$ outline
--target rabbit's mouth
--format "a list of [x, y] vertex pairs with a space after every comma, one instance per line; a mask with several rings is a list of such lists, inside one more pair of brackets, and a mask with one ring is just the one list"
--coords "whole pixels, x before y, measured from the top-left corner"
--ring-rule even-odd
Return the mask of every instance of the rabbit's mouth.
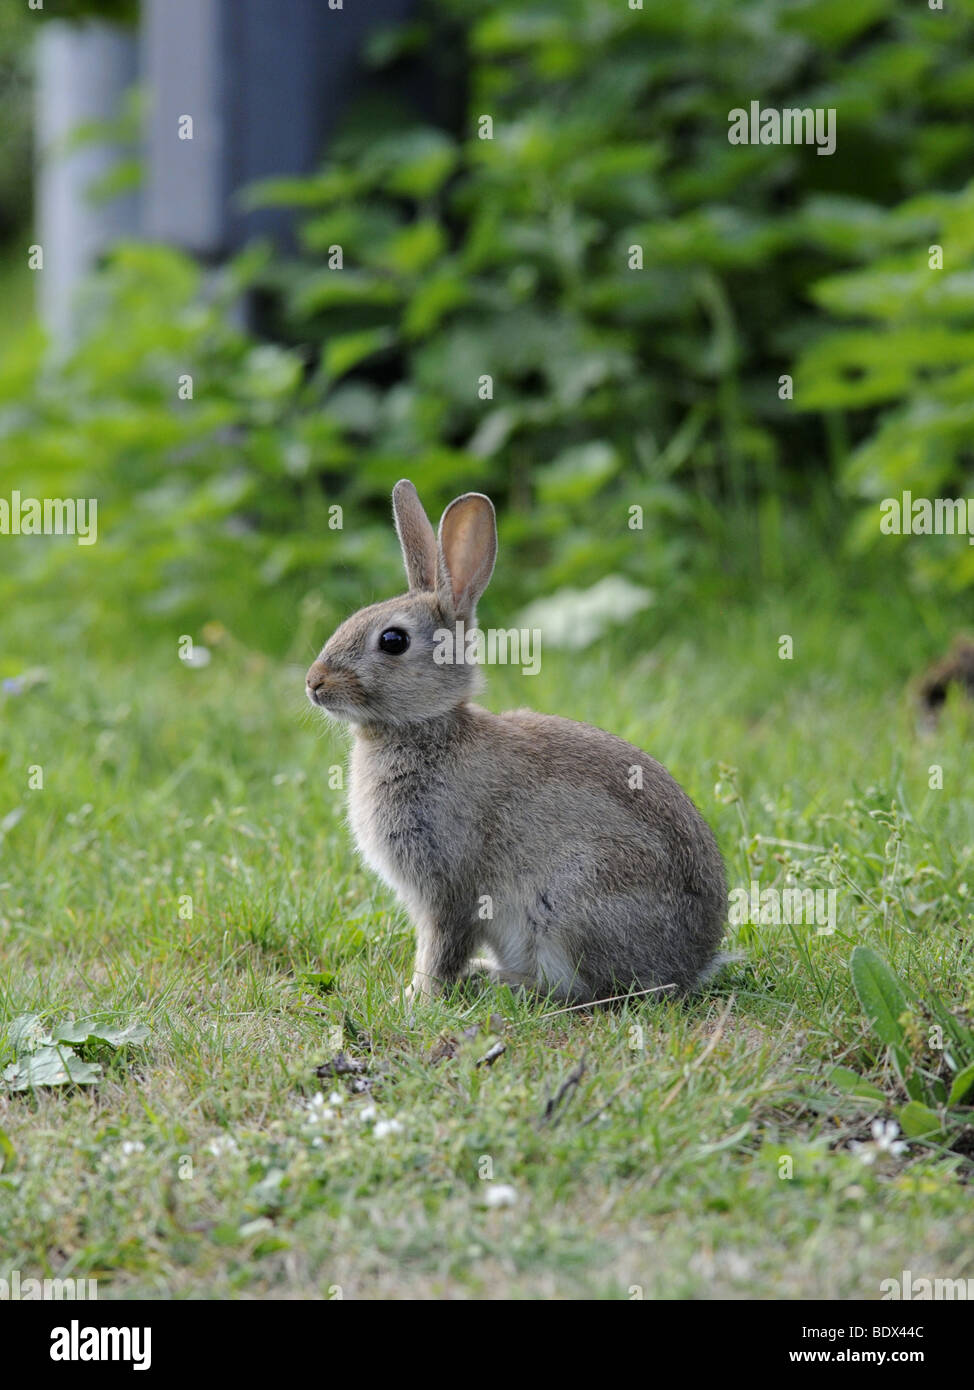
[[336, 695], [330, 695], [323, 697], [312, 697], [312, 701], [327, 717], [339, 720], [356, 723], [362, 720], [365, 712], [360, 708], [343, 699]]
[[339, 719], [356, 720], [362, 717], [363, 711], [356, 703], [348, 698], [347, 692], [319, 688], [318, 690], [308, 690], [309, 701], [325, 714]]
[[316, 661], [309, 670], [306, 680], [306, 693], [311, 703], [322, 709], [325, 713], [338, 718], [353, 719], [360, 718], [362, 713], [360, 703], [364, 696], [360, 682], [352, 672], [333, 668], [320, 661]]

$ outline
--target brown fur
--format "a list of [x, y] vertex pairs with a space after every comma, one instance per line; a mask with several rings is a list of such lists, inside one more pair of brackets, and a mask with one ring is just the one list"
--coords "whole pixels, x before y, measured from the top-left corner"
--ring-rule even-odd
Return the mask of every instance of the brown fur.
[[[497, 540], [490, 500], [472, 493], [453, 501], [441, 521], [433, 587], [429, 554], [415, 489], [403, 481], [393, 494], [396, 520], [409, 578], [431, 586], [364, 609], [339, 627], [307, 674], [308, 694], [328, 713], [351, 722], [354, 738], [350, 763], [349, 817], [364, 860], [399, 894], [417, 929], [417, 957], [411, 992], [422, 994], [457, 980], [485, 946], [497, 962], [493, 976], [579, 1001], [663, 985], [686, 991], [711, 974], [727, 908], [723, 863], [712, 833], [686, 794], [660, 764], [639, 749], [595, 727], [523, 710], [497, 715], [469, 702], [481, 679], [477, 667], [435, 664], [433, 632], [462, 620], [473, 626], [476, 603], [492, 571]], [[390, 625], [410, 632], [410, 647], [399, 657], [378, 650], [378, 636]], [[642, 787], [630, 787], [636, 767], [642, 768]]]
[[918, 694], [921, 704], [930, 722], [937, 719], [947, 699], [948, 689], [954, 686], [969, 697], [974, 699], [974, 640], [963, 636], [956, 638], [949, 654], [928, 669], [921, 681]]

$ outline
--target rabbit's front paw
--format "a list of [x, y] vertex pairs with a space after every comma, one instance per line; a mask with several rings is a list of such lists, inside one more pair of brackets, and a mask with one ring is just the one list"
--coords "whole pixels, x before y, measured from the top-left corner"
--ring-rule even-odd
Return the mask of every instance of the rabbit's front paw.
[[415, 973], [411, 983], [405, 990], [405, 1002], [410, 1005], [415, 1003], [430, 1000], [436, 991], [438, 983], [426, 974]]

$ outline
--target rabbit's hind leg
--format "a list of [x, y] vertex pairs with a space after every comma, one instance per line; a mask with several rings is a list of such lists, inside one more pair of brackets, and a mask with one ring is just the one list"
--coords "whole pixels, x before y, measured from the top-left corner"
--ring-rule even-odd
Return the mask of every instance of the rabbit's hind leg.
[[531, 987], [536, 984], [534, 977], [526, 973], [501, 967], [495, 960], [482, 956], [470, 960], [465, 978], [475, 978], [487, 981], [492, 984], [506, 984], [513, 988], [520, 986]]

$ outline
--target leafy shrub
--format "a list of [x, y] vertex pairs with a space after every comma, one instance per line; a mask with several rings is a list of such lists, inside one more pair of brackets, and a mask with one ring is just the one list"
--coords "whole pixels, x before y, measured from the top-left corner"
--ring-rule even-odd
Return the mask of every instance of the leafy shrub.
[[[441, 494], [455, 479], [499, 494], [515, 512], [509, 539], [523, 548], [525, 565], [555, 585], [592, 584], [608, 566], [680, 594], [693, 557], [735, 536], [745, 542], [732, 563], [756, 549], [764, 576], [788, 563], [779, 507], [787, 495], [827, 513], [831, 480], [823, 467], [820, 424], [778, 397], [778, 381], [826, 320], [808, 301], [826, 269], [834, 274], [904, 237], [927, 232], [922, 215], [888, 218], [886, 209], [906, 193], [959, 177], [965, 147], [953, 124], [972, 69], [956, 43], [964, 18], [939, 27], [881, 2], [843, 6], [759, 4], [636, 11], [602, 0], [576, 0], [566, 6], [439, 3], [427, 24], [372, 42], [372, 61], [390, 78], [414, 50], [437, 51], [449, 37], [468, 55], [470, 98], [456, 131], [409, 123], [398, 109], [370, 109], [352, 127], [318, 177], [271, 182], [253, 200], [301, 207], [303, 257], [270, 277], [284, 301], [282, 332], [315, 356], [322, 344], [329, 401], [359, 445], [357, 468], [380, 488], [403, 456], [422, 490]], [[729, 145], [728, 111], [752, 98], [765, 105], [834, 106], [839, 113], [839, 154], [823, 160], [810, 149]], [[650, 541], [635, 545], [626, 518], [639, 505]], [[343, 269], [329, 268], [329, 248], [342, 247]], [[492, 377], [493, 400], [481, 400], [477, 382]], [[877, 349], [891, 368], [899, 351], [896, 343]], [[492, 140], [478, 139], [484, 114], [492, 116]], [[643, 270], [631, 269], [633, 245], [642, 250]], [[847, 429], [861, 435], [872, 422], [857, 418]]]
[[[124, 248], [95, 285], [85, 336], [71, 358], [55, 368], [27, 343], [0, 372], [0, 458], [25, 492], [100, 496], [103, 540], [83, 557], [65, 543], [19, 547], [20, 574], [54, 610], [66, 586], [76, 592], [78, 627], [126, 620], [190, 627], [212, 617], [243, 625], [260, 645], [302, 647], [306, 617], [386, 592], [398, 565], [388, 515], [390, 484], [408, 473], [433, 512], [467, 486], [490, 491], [500, 505], [505, 558], [492, 591], [497, 613], [540, 595], [592, 590], [608, 573], [679, 606], [702, 576], [776, 579], [803, 562], [806, 528], [844, 520], [833, 499], [834, 470], [869, 470], [917, 378], [903, 375], [903, 334], [875, 334], [869, 379], [886, 381], [890, 392], [857, 397], [827, 360], [845, 329], [829, 334], [831, 316], [875, 310], [876, 298], [855, 300], [854, 275], [884, 277], [876, 256], [919, 255], [938, 216], [963, 224], [966, 138], [961, 124], [974, 72], [964, 44], [965, 10], [911, 12], [884, 0], [764, 0], [631, 10], [616, 0], [567, 0], [562, 4], [435, 0], [416, 23], [372, 36], [367, 54], [386, 96], [357, 108], [318, 174], [268, 182], [249, 199], [299, 210], [299, 254], [287, 259], [248, 254], [215, 283], [180, 256], [153, 248]], [[838, 110], [837, 154], [822, 159], [812, 147], [730, 146], [727, 113], [755, 99], [765, 106], [828, 106]], [[416, 88], [417, 54], [448, 65], [424, 116], [389, 94]], [[264, 343], [238, 325], [233, 301], [256, 285]], [[929, 450], [947, 472], [962, 458], [957, 401], [956, 453], [947, 462], [930, 431]], [[779, 377], [796, 372], [797, 400], [779, 398]], [[964, 382], [953, 370], [937, 379], [948, 396]], [[193, 402], [178, 399], [177, 380], [193, 375]], [[10, 572], [0, 579], [0, 602], [16, 590]], [[489, 114], [493, 139], [478, 138]]]
[[[25, 496], [95, 497], [98, 501], [98, 545], [81, 549], [71, 537], [5, 537], [5, 549], [21, 563], [0, 573], [0, 600], [13, 614], [26, 580], [57, 636], [74, 637], [92, 628], [114, 629], [136, 620], [194, 628], [216, 614], [253, 618], [255, 643], [281, 644], [267, 624], [280, 622], [280, 602], [254, 612], [254, 598], [271, 591], [299, 547], [306, 573], [321, 559], [328, 520], [322, 487], [307, 476], [308, 441], [335, 434], [335, 429], [311, 407], [300, 412], [302, 363], [282, 348], [256, 342], [237, 326], [234, 307], [253, 272], [256, 255], [244, 256], [209, 283], [189, 259], [167, 249], [134, 245], [118, 249], [107, 272], [91, 283], [80, 344], [64, 362], [50, 364], [39, 336], [24, 340], [0, 367], [0, 468]], [[277, 547], [290, 546], [286, 560]]]
[[31, 13], [25, 7], [5, 6], [0, 9], [0, 124], [4, 133], [0, 148], [0, 241], [7, 242], [20, 231], [29, 213], [31, 149], [30, 126], [30, 43], [34, 30]]
[[965, 588], [974, 583], [974, 549], [962, 536], [926, 537], [912, 541], [880, 531], [880, 502], [887, 497], [900, 502], [904, 491], [925, 499], [974, 495], [974, 183], [957, 193], [916, 197], [886, 215], [868, 261], [859, 269], [826, 278], [814, 287], [813, 296], [832, 317], [859, 321], [825, 333], [805, 350], [796, 372], [798, 396], [804, 409], [855, 412], [874, 408], [879, 417], [861, 444], [844, 460], [840, 481], [847, 495], [865, 502], [849, 534], [854, 548], [907, 546], [915, 578], [932, 588]]

